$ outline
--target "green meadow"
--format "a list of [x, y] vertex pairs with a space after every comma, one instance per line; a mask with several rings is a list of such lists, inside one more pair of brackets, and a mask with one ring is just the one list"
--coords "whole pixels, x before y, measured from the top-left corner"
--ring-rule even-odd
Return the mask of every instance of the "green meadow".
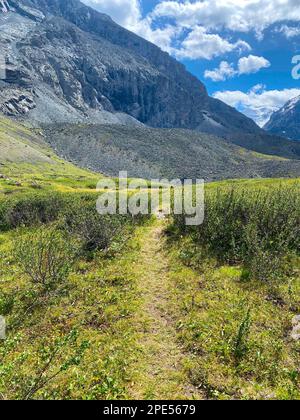
[[[179, 215], [160, 218], [153, 216], [99, 216], [95, 209], [97, 181], [103, 176], [79, 168], [57, 157], [36, 132], [1, 119], [0, 199], [0, 314], [6, 318], [7, 338], [0, 341], [0, 399], [85, 399], [152, 399], [287, 400], [300, 398], [300, 341], [292, 338], [293, 320], [300, 312], [300, 232], [299, 179], [269, 179], [241, 180], [213, 183], [206, 185], [206, 214], [203, 226], [187, 227]], [[15, 153], [8, 155], [7, 145]]]

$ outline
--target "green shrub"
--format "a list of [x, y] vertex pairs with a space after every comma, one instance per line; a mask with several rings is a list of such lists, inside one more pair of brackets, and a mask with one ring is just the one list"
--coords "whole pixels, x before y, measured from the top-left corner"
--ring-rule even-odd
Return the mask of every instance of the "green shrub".
[[13, 197], [6, 200], [2, 200], [0, 203], [0, 230], [5, 230], [17, 228], [22, 226], [25, 227], [51, 222], [57, 219], [64, 206], [63, 196], [59, 194], [51, 194], [35, 193], [33, 194], [29, 194]]
[[38, 394], [40, 398], [44, 398], [47, 392], [47, 388], [60, 376], [65, 374], [73, 368], [80, 366], [84, 358], [86, 350], [90, 347], [89, 341], [80, 339], [78, 330], [74, 329], [63, 335], [51, 337], [45, 337], [37, 343], [38, 345], [34, 352], [34, 358], [31, 358], [31, 369], [24, 368], [25, 362], [28, 362], [32, 355], [29, 351], [25, 351], [12, 359], [10, 356], [11, 352], [16, 350], [22, 342], [22, 336], [20, 335], [7, 339], [0, 348], [0, 394], [3, 399], [32, 400]]
[[241, 323], [239, 327], [238, 332], [236, 338], [234, 342], [234, 346], [233, 353], [236, 360], [238, 362], [242, 359], [247, 352], [248, 348], [248, 343], [247, 345], [249, 334], [250, 334], [251, 320], [251, 313], [249, 308], [245, 317]]
[[41, 229], [32, 233], [21, 236], [16, 242], [14, 253], [16, 261], [24, 273], [29, 277], [33, 284], [39, 286], [45, 291], [55, 289], [65, 282], [71, 269], [75, 254], [75, 248], [69, 239], [65, 237], [62, 233], [51, 227]]
[[205, 207], [205, 219], [203, 225], [196, 227], [184, 227], [182, 216], [174, 216], [174, 223], [179, 232], [192, 234], [195, 241], [203, 247], [208, 253], [224, 263], [243, 264], [252, 276], [263, 280], [282, 275], [285, 268], [284, 259], [291, 254], [300, 253], [300, 199], [299, 188], [295, 187], [258, 190], [237, 189], [212, 191], [206, 192]]
[[9, 315], [12, 311], [15, 303], [15, 298], [14, 294], [6, 293], [2, 291], [0, 291], [0, 315], [5, 316]]
[[63, 222], [64, 228], [68, 233], [76, 237], [81, 242], [83, 251], [86, 252], [90, 252], [98, 250], [106, 250], [110, 245], [114, 239], [124, 228], [128, 224], [133, 221], [128, 216], [112, 215], [101, 215], [97, 213], [95, 203], [88, 200], [84, 200], [79, 203], [74, 203], [70, 210], [65, 213]]

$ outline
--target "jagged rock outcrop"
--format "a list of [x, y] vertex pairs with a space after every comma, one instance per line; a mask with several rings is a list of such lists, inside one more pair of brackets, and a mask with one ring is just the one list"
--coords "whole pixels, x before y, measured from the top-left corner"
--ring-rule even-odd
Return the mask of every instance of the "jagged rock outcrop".
[[279, 110], [272, 115], [268, 123], [266, 124], [265, 129], [270, 132], [287, 138], [296, 140], [300, 141], [300, 96], [295, 98], [294, 98], [284, 105], [284, 107]]
[[1, 95], [0, 102], [0, 112], [5, 115], [13, 117], [17, 117], [21, 115], [26, 115], [28, 112], [36, 107], [36, 104], [34, 100], [34, 95], [29, 92], [25, 90], [15, 89], [10, 90], [6, 89], [4, 94]]

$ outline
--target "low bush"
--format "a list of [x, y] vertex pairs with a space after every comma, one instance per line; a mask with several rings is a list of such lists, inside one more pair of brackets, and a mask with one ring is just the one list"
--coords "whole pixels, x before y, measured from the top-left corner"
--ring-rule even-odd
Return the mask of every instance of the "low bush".
[[13, 197], [11, 197], [5, 200], [1, 200], [0, 205], [0, 230], [3, 231], [20, 227], [27, 227], [39, 224], [48, 223], [56, 220], [63, 209], [65, 205], [63, 196], [59, 194], [53, 194], [35, 193], [33, 194], [20, 195]]
[[82, 245], [83, 251], [87, 252], [99, 250], [103, 250], [108, 248], [112, 240], [122, 228], [124, 224], [124, 219], [118, 216], [113, 217], [109, 215], [105, 216], [102, 216], [97, 213], [95, 209], [86, 206], [85, 208], [79, 209], [73, 209], [70, 213], [65, 215], [64, 222], [64, 227], [68, 233], [76, 237]]
[[15, 242], [14, 256], [19, 266], [30, 279], [33, 284], [39, 287], [44, 291], [52, 290], [57, 288], [65, 282], [71, 269], [75, 254], [75, 247], [69, 239], [64, 236], [61, 232], [52, 227], [49, 227], [22, 236]]
[[195, 241], [211, 255], [215, 256], [220, 262], [243, 264], [250, 275], [262, 280], [268, 280], [274, 277], [282, 275], [286, 267], [284, 260], [290, 255], [300, 252], [300, 201], [299, 188], [295, 187], [281, 188], [255, 190], [237, 189], [212, 191], [206, 192], [205, 209], [205, 219], [203, 225], [196, 227], [186, 227], [183, 223], [183, 216], [174, 216], [174, 225], [181, 234], [187, 233], [192, 234]]
[[0, 315], [5, 316], [9, 315], [12, 311], [15, 303], [15, 297], [14, 295], [10, 293], [6, 293], [2, 291], [0, 291]]
[[134, 218], [129, 215], [100, 215], [96, 209], [95, 200], [90, 200], [90, 196], [85, 196], [79, 201], [73, 202], [66, 211], [63, 217], [62, 222], [63, 229], [69, 234], [78, 239], [81, 244], [83, 252], [92, 252], [100, 250], [107, 250], [115, 239], [127, 229], [129, 229], [134, 225], [144, 221], [144, 216], [138, 216]]

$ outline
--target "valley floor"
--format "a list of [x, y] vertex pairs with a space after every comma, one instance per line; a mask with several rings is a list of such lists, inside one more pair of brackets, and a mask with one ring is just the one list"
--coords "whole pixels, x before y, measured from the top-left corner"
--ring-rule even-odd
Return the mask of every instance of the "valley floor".
[[[123, 244], [113, 244], [112, 254], [95, 253], [92, 259], [84, 258], [76, 262], [69, 277], [66, 290], [43, 298], [38, 304], [31, 305], [32, 285], [16, 263], [13, 249], [23, 233], [37, 231], [30, 227], [0, 233], [0, 311], [7, 312], [8, 339], [0, 345], [0, 399], [94, 399], [103, 400], [138, 399], [142, 400], [243, 399], [300, 399], [299, 342], [291, 340], [292, 319], [300, 312], [300, 289], [298, 260], [293, 274], [287, 282], [265, 283], [253, 280], [242, 280], [242, 267], [224, 265], [203, 259], [196, 244], [188, 237], [175, 235], [167, 219], [154, 217], [133, 228], [127, 238], [123, 238]], [[49, 368], [47, 356], [52, 361]]]

